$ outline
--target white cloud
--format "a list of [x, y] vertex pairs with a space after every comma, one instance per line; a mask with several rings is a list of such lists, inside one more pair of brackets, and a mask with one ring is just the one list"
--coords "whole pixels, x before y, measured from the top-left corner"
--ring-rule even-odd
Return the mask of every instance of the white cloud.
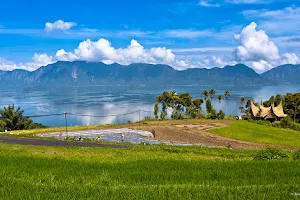
[[267, 34], [262, 30], [256, 30], [257, 24], [253, 22], [251, 24], [245, 27], [239, 35], [235, 35], [235, 38], [238, 42], [238, 46], [234, 53], [237, 60], [238, 61], [255, 61], [266, 60], [266, 61], [280, 59], [278, 47], [271, 41], [270, 40]]
[[271, 64], [264, 60], [259, 60], [261, 61], [256, 61], [252, 63], [252, 67], [256, 72], [261, 73], [262, 73], [273, 68], [273, 66]]
[[0, 70], [6, 70], [8, 71], [16, 69], [22, 69], [30, 71], [33, 71], [37, 69], [42, 66], [46, 66], [46, 65], [54, 63], [55, 61], [52, 56], [48, 56], [47, 54], [34, 54], [31, 61], [30, 62], [22, 63], [23, 62], [16, 63], [12, 61], [6, 60], [2, 58], [0, 58]]
[[63, 49], [59, 50], [56, 53], [56, 58], [61, 61], [74, 61], [78, 59], [78, 57], [72, 53], [71, 52], [67, 52]]
[[284, 54], [283, 55], [282, 64], [299, 64], [300, 62], [300, 58], [294, 53], [286, 53]]
[[59, 20], [57, 21], [53, 22], [55, 23], [51, 23], [49, 22], [45, 23], [45, 31], [61, 30], [68, 30], [77, 25], [76, 24], [75, 22], [64, 22], [63, 20]]
[[219, 7], [222, 6], [218, 3], [211, 3], [211, 1], [209, 0], [201, 0], [199, 3], [200, 6], [207, 7]]
[[127, 48], [123, 48], [115, 49], [108, 40], [102, 38], [94, 42], [88, 39], [80, 43], [78, 47], [74, 51], [74, 53], [68, 52], [62, 49], [56, 53], [56, 58], [59, 60], [67, 60], [71, 61], [76, 60], [82, 60], [94, 62], [117, 63], [127, 65], [133, 63], [139, 63], [170, 64], [174, 64], [175, 60], [175, 56], [170, 49], [166, 49], [165, 47], [161, 47], [146, 49], [140, 44], [135, 40], [131, 40], [130, 44]]

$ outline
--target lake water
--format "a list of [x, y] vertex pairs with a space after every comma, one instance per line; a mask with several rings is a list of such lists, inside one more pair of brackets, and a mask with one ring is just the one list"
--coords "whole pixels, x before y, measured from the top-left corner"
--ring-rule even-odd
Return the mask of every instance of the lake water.
[[[68, 125], [83, 125], [102, 124], [121, 123], [129, 121], [133, 122], [148, 116], [153, 118], [153, 106], [155, 102], [155, 97], [165, 91], [177, 90], [177, 93], [188, 92], [195, 98], [200, 97], [202, 98], [200, 93], [204, 90], [208, 90], [212, 88], [197, 86], [102, 86], [76, 87], [55, 87], [17, 88], [6, 88], [0, 85], [0, 107], [2, 108], [10, 104], [14, 104], [18, 107], [22, 108], [28, 116], [42, 115], [61, 114], [56, 116], [32, 117], [34, 121], [50, 126], [64, 126], [65, 122], [63, 112], [72, 113], [67, 115]], [[239, 115], [240, 96], [252, 98], [256, 101], [267, 100], [271, 95], [299, 92], [300, 92], [300, 85], [284, 85], [282, 86], [248, 87], [234, 87], [214, 88], [217, 93], [215, 96], [222, 94], [228, 89], [231, 95], [228, 101], [228, 115]], [[225, 111], [226, 107], [225, 100], [221, 103], [214, 99], [213, 104], [217, 110], [221, 109]], [[140, 113], [136, 110], [142, 110]]]

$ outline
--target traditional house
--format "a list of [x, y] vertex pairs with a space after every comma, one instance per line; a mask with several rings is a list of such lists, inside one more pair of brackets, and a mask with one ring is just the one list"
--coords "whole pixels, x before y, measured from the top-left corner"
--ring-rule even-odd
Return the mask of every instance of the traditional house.
[[279, 121], [288, 115], [284, 114], [283, 108], [282, 101], [275, 107], [274, 103], [269, 107], [265, 107], [261, 104], [258, 108], [251, 100], [251, 113], [252, 119], [257, 120], [264, 120], [275, 121]]

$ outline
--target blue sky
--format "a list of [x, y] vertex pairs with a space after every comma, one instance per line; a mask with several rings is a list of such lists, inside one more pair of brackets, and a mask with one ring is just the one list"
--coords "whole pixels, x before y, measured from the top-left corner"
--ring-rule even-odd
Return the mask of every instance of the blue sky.
[[166, 0], [152, 1], [129, 0], [125, 1], [68, 0], [62, 1], [55, 0], [47, 1], [29, 0], [25, 3], [20, 0], [1, 1], [0, 14], [0, 70], [10, 70], [18, 68], [32, 70], [44, 65], [60, 60], [81, 60], [111, 63], [129, 64], [135, 62], [164, 63], [181, 70], [191, 67], [222, 67], [227, 64], [244, 63], [260, 73], [279, 65], [289, 63], [297, 65], [300, 61], [300, 2], [288, 0], [224, 0], [170, 1]]

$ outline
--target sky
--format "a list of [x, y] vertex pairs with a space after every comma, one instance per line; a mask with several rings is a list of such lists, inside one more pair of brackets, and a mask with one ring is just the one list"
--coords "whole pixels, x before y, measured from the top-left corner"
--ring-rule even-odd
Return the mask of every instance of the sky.
[[93, 0], [53, 0], [49, 1], [31, 0], [12, 0], [0, 2], [0, 70], [24, 69], [32, 71], [42, 66], [59, 61], [74, 61], [79, 60], [91, 62], [117, 63], [125, 65], [137, 63], [167, 64], [178, 70], [183, 70], [189, 68], [203, 68], [222, 67], [239, 63], [243, 63], [254, 69], [258, 73], [262, 73], [279, 65], [300, 63], [300, 1], [296, 0], [180, 0], [143, 0], [111, 1]]

